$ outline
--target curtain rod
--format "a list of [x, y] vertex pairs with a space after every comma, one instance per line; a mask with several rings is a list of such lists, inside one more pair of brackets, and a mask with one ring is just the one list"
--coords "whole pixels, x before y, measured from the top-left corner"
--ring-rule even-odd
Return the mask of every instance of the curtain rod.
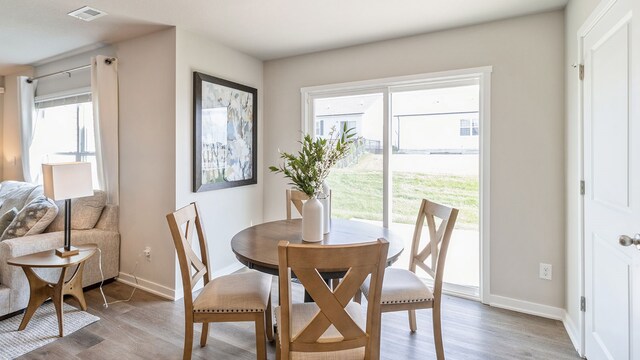
[[[63, 74], [69, 74], [73, 72], [86, 69], [91, 67], [91, 64], [87, 64], [89, 65], [85, 65], [66, 70], [56, 72], [49, 74], [39, 76], [35, 77], [30, 77], [26, 80], [28, 83], [32, 83], [34, 79], [35, 80], [52, 76]], [[112, 62], [116, 60], [116, 58], [107, 58], [103, 61], [108, 65], [112, 64]]]

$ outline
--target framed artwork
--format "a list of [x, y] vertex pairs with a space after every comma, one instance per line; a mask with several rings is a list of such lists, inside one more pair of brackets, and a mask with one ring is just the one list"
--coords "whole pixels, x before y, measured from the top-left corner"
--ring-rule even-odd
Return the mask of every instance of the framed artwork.
[[257, 184], [257, 89], [197, 72], [193, 72], [194, 115], [193, 192], [199, 192], [253, 184]]

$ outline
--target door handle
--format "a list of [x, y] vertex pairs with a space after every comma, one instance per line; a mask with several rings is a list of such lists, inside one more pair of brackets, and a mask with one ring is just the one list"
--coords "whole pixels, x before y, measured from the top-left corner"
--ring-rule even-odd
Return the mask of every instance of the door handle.
[[619, 238], [619, 244], [623, 246], [626, 246], [635, 245], [640, 248], [640, 234], [635, 234], [633, 238], [626, 235], [621, 235]]

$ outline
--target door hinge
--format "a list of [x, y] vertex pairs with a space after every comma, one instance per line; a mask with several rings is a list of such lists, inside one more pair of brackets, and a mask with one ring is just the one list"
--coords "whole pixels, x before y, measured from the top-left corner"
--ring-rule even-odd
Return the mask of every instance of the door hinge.
[[580, 182], [580, 195], [585, 195], [585, 182], [586, 181], [582, 180]]
[[580, 299], [580, 311], [582, 312], [586, 312], [586, 299], [583, 295]]
[[585, 68], [584, 70], [584, 66], [585, 65], [581, 64], [579, 66], [579, 78], [580, 80], [584, 80], [584, 74], [585, 76], [584, 72]]

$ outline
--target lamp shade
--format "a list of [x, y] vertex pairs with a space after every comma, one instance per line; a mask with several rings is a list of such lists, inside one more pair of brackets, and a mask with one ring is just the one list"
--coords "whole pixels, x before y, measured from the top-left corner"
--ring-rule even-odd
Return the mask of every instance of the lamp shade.
[[71, 162], [67, 163], [62, 163], [42, 164], [44, 195], [53, 200], [63, 200], [88, 196], [93, 195], [92, 175], [91, 170], [91, 164], [87, 162]]

